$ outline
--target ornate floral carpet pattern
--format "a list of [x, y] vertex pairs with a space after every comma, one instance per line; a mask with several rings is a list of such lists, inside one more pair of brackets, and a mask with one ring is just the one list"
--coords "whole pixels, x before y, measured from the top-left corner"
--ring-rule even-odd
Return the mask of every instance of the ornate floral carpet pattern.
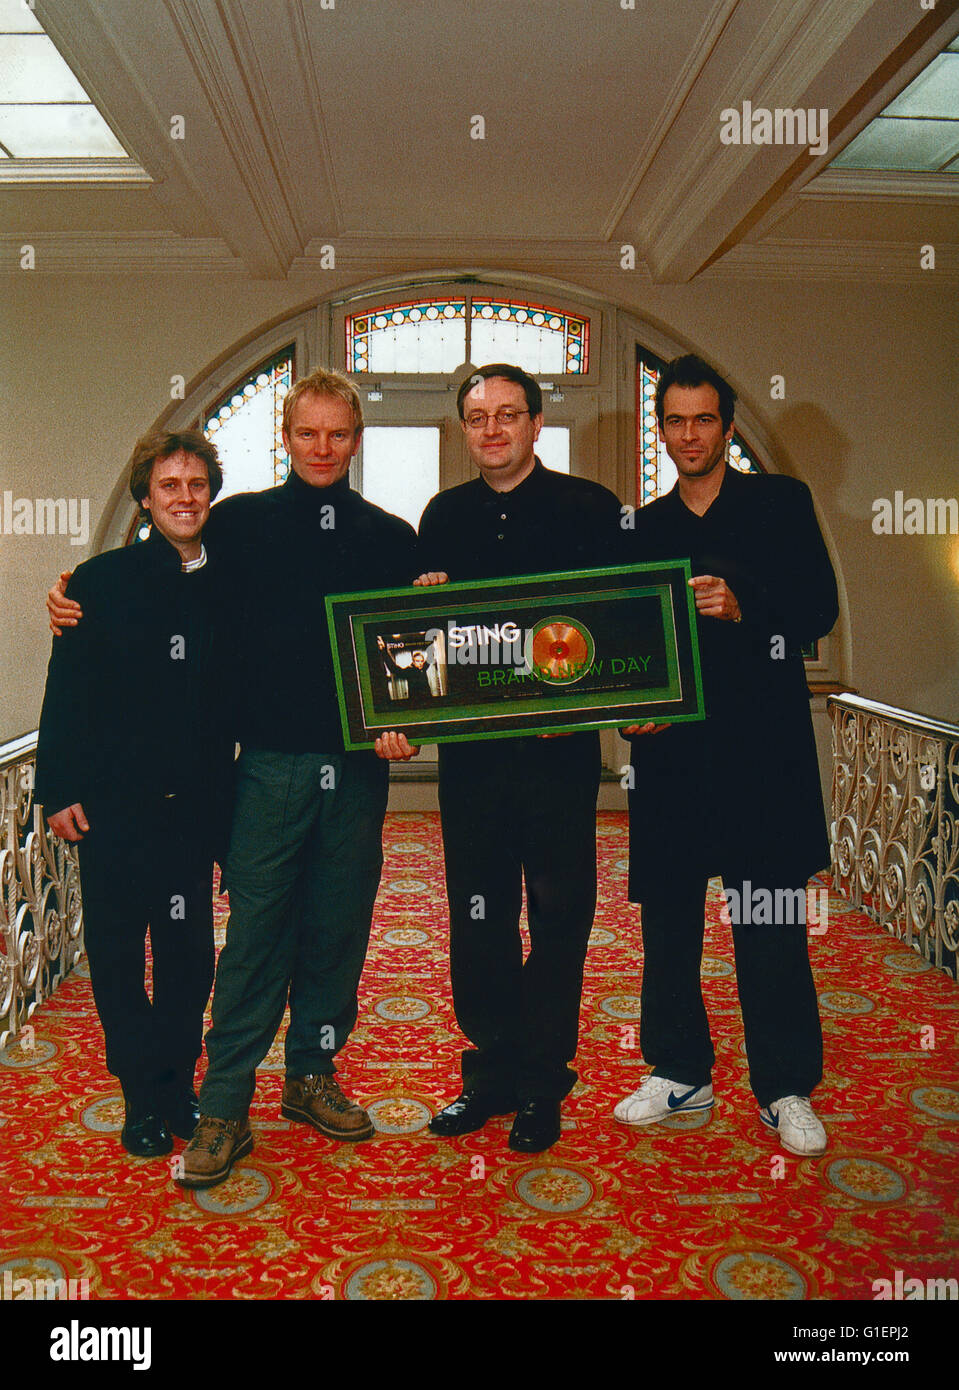
[[785, 1155], [760, 1123], [748, 1086], [730, 942], [717, 884], [711, 891], [703, 976], [717, 1054], [715, 1111], [640, 1130], [621, 1127], [611, 1116], [615, 1101], [638, 1084], [644, 1069], [638, 1046], [641, 967], [637, 909], [625, 903], [626, 816], [603, 813], [599, 821], [600, 903], [588, 961], [576, 1087], [565, 1105], [562, 1140], [545, 1155], [517, 1156], [507, 1149], [507, 1117], [459, 1140], [436, 1140], [425, 1127], [430, 1115], [458, 1090], [459, 1035], [450, 1004], [440, 831], [435, 815], [396, 815], [387, 821], [386, 862], [361, 995], [360, 1021], [339, 1065], [342, 1084], [373, 1113], [378, 1133], [367, 1145], [338, 1145], [281, 1118], [282, 1033], [262, 1066], [252, 1112], [256, 1146], [223, 1186], [188, 1194], [171, 1181], [169, 1160], [133, 1160], [119, 1148], [122, 1101], [103, 1064], [100, 1035], [84, 965], [33, 1015], [32, 1029], [0, 1054], [0, 1179], [4, 1192], [0, 1267], [14, 1277], [87, 1279], [90, 1299], [555, 1299], [870, 1300], [877, 1280], [954, 1278], [959, 1273], [957, 985], [833, 896], [826, 931], [809, 937], [825, 1032], [826, 1076], [816, 1100], [831, 1142], [821, 1159]]

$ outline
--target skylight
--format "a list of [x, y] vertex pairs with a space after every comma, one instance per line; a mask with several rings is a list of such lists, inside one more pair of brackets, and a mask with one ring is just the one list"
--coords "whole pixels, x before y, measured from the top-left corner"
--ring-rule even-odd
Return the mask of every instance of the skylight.
[[959, 42], [958, 38], [930, 63], [918, 77], [866, 127], [832, 163], [832, 168], [959, 174]]
[[12, 176], [15, 168], [30, 175], [30, 162], [65, 162], [58, 171], [54, 163], [43, 170], [52, 178], [75, 171], [77, 162], [92, 161], [117, 161], [116, 170], [144, 177], [118, 140], [24, 0], [0, 0], [0, 178]]

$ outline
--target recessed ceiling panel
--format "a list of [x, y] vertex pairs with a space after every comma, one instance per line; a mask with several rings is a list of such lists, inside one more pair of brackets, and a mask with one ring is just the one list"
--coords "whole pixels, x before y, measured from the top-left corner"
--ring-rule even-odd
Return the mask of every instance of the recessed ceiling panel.
[[43, 34], [0, 34], [0, 103], [88, 102], [88, 96], [48, 37]]
[[918, 117], [943, 117], [959, 119], [959, 53], [946, 52], [938, 57], [907, 87], [903, 93], [885, 108], [883, 116]]
[[634, 10], [588, 0], [536, 0], [519, 5], [501, 0], [446, 0], [442, 6], [367, 0], [360, 34], [353, 9], [303, 7], [346, 231], [366, 234], [508, 236], [525, 239], [600, 237], [638, 157], [647, 142], [713, 6], [700, 0], [672, 0], [669, 6], [640, 5]]
[[24, 3], [24, 0], [0, 0], [0, 33], [4, 34], [13, 33], [43, 33], [42, 28], [31, 7]]

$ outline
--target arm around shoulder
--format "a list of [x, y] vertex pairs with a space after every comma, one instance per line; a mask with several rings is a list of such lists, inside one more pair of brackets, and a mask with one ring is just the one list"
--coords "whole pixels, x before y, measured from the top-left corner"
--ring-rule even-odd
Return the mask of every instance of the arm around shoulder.
[[[91, 644], [96, 620], [88, 614], [76, 626], [65, 628], [61, 635], [53, 637], [38, 731], [35, 788], [36, 801], [58, 813], [80, 805], [86, 778], [86, 734], [89, 724], [90, 690], [89, 681]], [[90, 606], [84, 566], [80, 566], [71, 579], [70, 590], [83, 605]]]

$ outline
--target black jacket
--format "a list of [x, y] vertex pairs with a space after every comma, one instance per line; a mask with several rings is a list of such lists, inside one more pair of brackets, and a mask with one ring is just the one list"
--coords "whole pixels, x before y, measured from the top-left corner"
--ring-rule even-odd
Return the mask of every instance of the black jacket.
[[210, 846], [219, 844], [228, 810], [229, 778], [234, 749], [232, 732], [219, 713], [218, 663], [212, 640], [215, 559], [191, 574], [183, 574], [178, 553], [155, 528], [146, 542], [103, 553], [76, 567], [67, 592], [81, 603], [84, 615], [77, 626], [54, 638], [39, 728], [35, 795], [48, 815], [80, 802], [90, 817], [100, 805], [136, 816], [139, 807], [171, 793], [185, 797], [199, 820], [210, 827]]
[[789, 477], [743, 475], [728, 466], [718, 495], [702, 518], [683, 504], [678, 488], [638, 512], [628, 557], [634, 561], [690, 557], [693, 575], [708, 574], [724, 578], [740, 603], [741, 623], [700, 616], [698, 622], [706, 721], [681, 725], [632, 740], [635, 789], [631, 791], [630, 897], [640, 901], [651, 879], [688, 872], [722, 875], [728, 885], [750, 879], [754, 886], [799, 886], [829, 862], [829, 848], [801, 646], [831, 631], [839, 612], [834, 574], [805, 485]]

